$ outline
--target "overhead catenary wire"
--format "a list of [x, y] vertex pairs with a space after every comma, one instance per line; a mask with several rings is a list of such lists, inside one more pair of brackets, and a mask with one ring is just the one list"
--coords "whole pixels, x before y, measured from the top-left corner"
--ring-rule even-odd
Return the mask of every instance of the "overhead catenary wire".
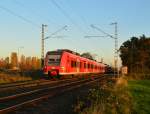
[[64, 26], [53, 33], [47, 37], [44, 38], [44, 40], [49, 38], [61, 31], [63, 30], [67, 30], [66, 27], [67, 29], [67, 25]]
[[84, 36], [84, 38], [88, 38], [95, 37], [108, 37], [106, 36], [94, 35], [90, 35], [92, 36], [89, 35], [88, 36]]
[[110, 34], [105, 32], [101, 29], [95, 26], [96, 25], [91, 25], [92, 28], [96, 29], [106, 35], [115, 40], [115, 44], [114, 55], [114, 66], [115, 70], [114, 71], [114, 76], [117, 68], [117, 77], [119, 77], [119, 72], [118, 59], [118, 39], [117, 26], [117, 22], [113, 22], [115, 23], [111, 23], [111, 25], [115, 25], [115, 32], [114, 36], [110, 35]]
[[9, 9], [5, 7], [0, 5], [0, 9], [1, 9], [7, 12], [12, 15], [17, 17], [22, 20], [36, 27], [37, 28], [41, 28], [39, 25], [28, 19], [16, 13]]
[[54, 0], [50, 0], [53, 5], [58, 8], [63, 15], [74, 25], [77, 29], [78, 30], [81, 32], [82, 31], [85, 35], [85, 32], [82, 28], [81, 30], [81, 26], [80, 28], [77, 23], [74, 21], [72, 19], [68, 13]]
[[40, 18], [41, 18], [48, 21], [49, 22], [56, 25], [57, 24], [58, 26], [58, 23], [53, 21], [54, 20], [52, 20], [48, 18], [44, 18], [43, 15], [42, 15], [32, 8], [30, 8], [29, 7], [25, 5], [21, 2], [17, 0], [13, 0], [13, 4], [14, 3], [22, 7], [23, 7], [28, 10], [29, 9], [31, 11], [29, 12], [33, 12], [31, 13], [39, 17]]
[[[70, 5], [68, 0], [66, 3], [66, 5], [67, 3], [69, 7], [72, 11], [76, 12], [75, 13], [80, 19], [83, 23], [86, 29], [89, 28], [89, 25], [88, 25], [86, 20], [83, 15], [82, 15], [76, 11], [76, 9], [71, 6], [71, 3]], [[59, 2], [60, 2], [60, 1], [59, 0]]]
[[93, 28], [95, 28], [107, 36], [108, 36], [114, 39], [114, 36], [111, 35], [105, 32], [101, 29], [92, 24], [90, 26]]

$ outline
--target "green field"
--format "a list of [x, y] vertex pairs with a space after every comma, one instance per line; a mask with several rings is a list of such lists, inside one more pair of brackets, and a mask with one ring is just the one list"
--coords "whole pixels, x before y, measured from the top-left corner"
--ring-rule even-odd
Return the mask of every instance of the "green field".
[[133, 108], [135, 112], [135, 113], [140, 114], [150, 114], [150, 80], [135, 80], [133, 81], [129, 81], [129, 87], [131, 94], [133, 98]]

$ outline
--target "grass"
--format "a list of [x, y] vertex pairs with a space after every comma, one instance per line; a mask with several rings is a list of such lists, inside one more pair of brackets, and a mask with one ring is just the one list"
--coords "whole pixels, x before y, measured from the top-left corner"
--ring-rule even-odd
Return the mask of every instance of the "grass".
[[150, 80], [131, 80], [133, 81], [129, 81], [128, 84], [129, 89], [131, 94], [133, 98], [133, 108], [135, 113], [138, 114], [150, 114]]
[[106, 87], [99, 87], [90, 91], [89, 94], [86, 99], [80, 99], [75, 107], [75, 111], [80, 114], [150, 114], [150, 80], [129, 80], [128, 82], [126, 78], [122, 78], [124, 79], [119, 79], [116, 84], [111, 86], [107, 85]]
[[0, 84], [6, 83], [10, 83], [22, 81], [27, 81], [32, 80], [32, 78], [28, 76], [12, 75], [4, 73], [0, 73]]
[[101, 86], [91, 90], [89, 93], [89, 94], [86, 99], [79, 101], [77, 105], [75, 107], [75, 111], [79, 113], [80, 114], [128, 114], [132, 113], [132, 99], [127, 87], [127, 81], [125, 79], [121, 78], [120, 78], [115, 85], [113, 84], [101, 87]]
[[0, 71], [0, 84], [6, 83], [10, 83], [23, 81], [36, 80], [43, 78], [43, 74], [41, 70], [32, 70], [19, 72], [17, 71], [4, 70], [6, 71]]

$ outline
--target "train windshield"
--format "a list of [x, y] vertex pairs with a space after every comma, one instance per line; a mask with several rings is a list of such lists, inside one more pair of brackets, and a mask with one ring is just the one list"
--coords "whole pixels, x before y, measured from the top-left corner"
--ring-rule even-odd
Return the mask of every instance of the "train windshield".
[[60, 64], [61, 58], [61, 54], [56, 54], [58, 53], [53, 54], [55, 53], [50, 53], [49, 55], [48, 53], [48, 57], [47, 60], [48, 58], [48, 63], [46, 64], [54, 66], [59, 66]]

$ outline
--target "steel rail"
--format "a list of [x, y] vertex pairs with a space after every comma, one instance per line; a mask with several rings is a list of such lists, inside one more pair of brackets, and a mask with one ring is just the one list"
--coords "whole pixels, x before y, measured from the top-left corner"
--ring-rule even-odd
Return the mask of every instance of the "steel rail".
[[[0, 92], [3, 91], [11, 89], [23, 88], [27, 87], [31, 87], [35, 86], [48, 84], [53, 83], [57, 83], [61, 81], [65, 81], [63, 80], [58, 80], [54, 81], [48, 80], [39, 80], [35, 81], [22, 83], [12, 84], [10, 84], [3, 86], [1, 84], [0, 88]], [[64, 79], [67, 80], [72, 80], [70, 79]]]
[[70, 83], [63, 82], [66, 84], [58, 85], [53, 85], [55, 86], [45, 88], [33, 90], [28, 92], [24, 92], [19, 94], [11, 95], [12, 96], [2, 97], [0, 98], [0, 102], [6, 101], [9, 100], [23, 96], [32, 94], [38, 92], [45, 90], [54, 89], [61, 87], [62, 87], [76, 83], [80, 82], [84, 81], [83, 82], [88, 80], [90, 79], [86, 79], [84, 80], [78, 80], [74, 82], [68, 82]]
[[80, 79], [74, 78], [73, 79], [69, 79], [57, 81], [53, 82], [54, 81], [50, 82], [42, 83], [36, 86], [32, 87], [28, 87], [24, 88], [23, 87], [19, 88], [17, 88], [14, 90], [9, 91], [11, 90], [7, 91], [9, 90], [5, 91], [3, 91], [1, 95], [0, 93], [0, 101], [5, 101], [5, 99], [9, 98], [7, 99], [15, 98], [17, 96], [22, 96], [26, 94], [24, 93], [27, 93], [34, 92], [32, 93], [37, 92], [38, 89], [39, 91], [43, 89], [43, 88], [52, 87], [56, 85], [58, 85], [72, 81], [78, 80]]
[[[69, 84], [65, 84], [57, 86], [47, 88], [42, 90], [43, 89], [40, 89], [36, 91], [24, 94], [26, 93], [24, 93], [20, 96], [27, 95], [33, 95], [33, 93], [34, 93], [45, 90], [52, 90], [50, 91], [52, 92], [48, 91], [45, 96], [45, 93], [43, 96], [43, 93], [41, 97], [40, 95], [38, 98], [31, 99], [18, 104], [16, 104], [12, 106], [6, 108], [0, 109], [0, 113], [8, 112], [12, 111], [16, 108], [18, 108], [23, 105], [32, 103], [33, 102], [41, 100], [45, 98], [51, 97], [56, 95], [57, 94], [67, 91], [77, 88], [90, 83], [93, 82], [97, 81], [105, 77], [103, 76], [104, 77], [100, 76], [102, 77], [93, 77], [95, 78], [91, 80], [91, 79], [82, 80], [68, 83]], [[8, 98], [8, 100], [10, 100], [16, 97], [11, 97], [9, 98]], [[0, 102], [5, 102], [6, 104], [6, 101], [2, 101]], [[7, 99], [7, 98], [4, 99], [7, 100]], [[59, 92], [58, 90], [59, 88]], [[55, 91], [52, 91], [53, 90]], [[19, 99], [19, 96], [18, 97]]]
[[1, 89], [7, 89], [8, 88], [9, 89], [10, 88], [23, 86], [28, 85], [37, 84], [43, 82], [48, 82], [48, 80], [31, 80], [33, 81], [29, 80], [31, 81], [20, 82], [12, 83], [2, 85], [1, 83], [0, 88]]

